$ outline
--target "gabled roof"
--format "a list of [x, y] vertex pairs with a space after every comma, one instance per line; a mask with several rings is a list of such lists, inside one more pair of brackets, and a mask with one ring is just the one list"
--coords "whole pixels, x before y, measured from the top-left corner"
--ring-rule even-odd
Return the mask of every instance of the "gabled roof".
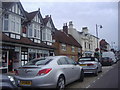
[[2, 42], [6, 42], [15, 43], [19, 44], [32, 46], [39, 47], [47, 48], [52, 49], [56, 49], [52, 46], [49, 46], [44, 43], [35, 43], [31, 41], [31, 40], [26, 37], [21, 37], [21, 39], [13, 39], [7, 36], [6, 34], [2, 33], [0, 33], [0, 36], [2, 34]]
[[25, 17], [25, 11], [21, 3], [19, 2], [2, 2], [2, 8], [5, 10], [9, 10], [9, 8], [11, 8], [14, 4], [18, 4], [21, 10], [21, 11]]
[[50, 20], [50, 22], [51, 26], [52, 24], [52, 30], [53, 28], [55, 32], [55, 27], [53, 21], [51, 17], [51, 14], [50, 16], [48, 15], [44, 18], [43, 19], [43, 20], [45, 27]]
[[3, 9], [7, 9], [11, 7], [14, 3], [17, 3], [15, 2], [2, 2], [2, 5]]
[[73, 46], [75, 46], [81, 48], [83, 47], [74, 39], [72, 35], [68, 34], [66, 34], [66, 33], [59, 30], [56, 30], [53, 35], [53, 39], [54, 39], [58, 42], [66, 44]]
[[39, 10], [35, 11], [28, 13], [26, 10], [25, 12], [28, 22], [30, 22], [38, 13], [39, 15], [39, 17], [42, 23], [43, 23], [43, 19], [41, 14]]
[[35, 17], [35, 15], [39, 12], [37, 11], [31, 12], [29, 13], [25, 11], [26, 16], [29, 22], [30, 21]]

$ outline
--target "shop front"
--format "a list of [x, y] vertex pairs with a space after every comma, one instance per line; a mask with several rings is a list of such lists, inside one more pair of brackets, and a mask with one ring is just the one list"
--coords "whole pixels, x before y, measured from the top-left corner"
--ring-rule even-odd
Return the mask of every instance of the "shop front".
[[29, 56], [29, 60], [31, 60], [37, 58], [49, 56], [49, 50], [45, 50], [39, 49], [41, 50], [37, 49], [29, 48], [28, 50]]

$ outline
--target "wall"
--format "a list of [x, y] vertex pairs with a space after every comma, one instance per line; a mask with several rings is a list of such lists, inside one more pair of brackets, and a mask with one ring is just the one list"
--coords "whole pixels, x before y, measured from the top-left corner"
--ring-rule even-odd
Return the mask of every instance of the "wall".
[[72, 56], [76, 56], [75, 57], [76, 62], [78, 59], [78, 49], [79, 48], [75, 47], [75, 52], [72, 52], [71, 49], [72, 46], [71, 45], [67, 45], [67, 47], [66, 51], [63, 51], [61, 47], [62, 43], [55, 42], [54, 45], [57, 49], [55, 51], [55, 55], [63, 55], [67, 56], [71, 58]]

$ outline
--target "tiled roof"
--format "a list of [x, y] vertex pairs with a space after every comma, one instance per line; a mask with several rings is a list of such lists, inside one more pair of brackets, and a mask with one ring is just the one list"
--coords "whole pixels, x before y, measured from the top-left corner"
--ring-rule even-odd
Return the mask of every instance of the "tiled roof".
[[[36, 43], [32, 42], [29, 38], [25, 37], [21, 37], [21, 39], [13, 39], [9, 37], [5, 34], [3, 32], [2, 37], [2, 41], [7, 42], [15, 43], [25, 45], [34, 46], [46, 48], [52, 49], [56, 49], [52, 46], [49, 46], [44, 43]], [[1, 33], [0, 32], [0, 34], [1, 34]]]
[[59, 30], [56, 30], [53, 35], [53, 38], [58, 42], [68, 44], [72, 46], [74, 46], [82, 48], [82, 46], [74, 39], [72, 35], [67, 34]]
[[39, 12], [37, 11], [31, 12], [29, 13], [25, 11], [26, 16], [29, 22], [30, 21], [35, 17], [35, 15]]
[[11, 5], [15, 3], [16, 2], [2, 2], [2, 7], [5, 9], [9, 8]]
[[49, 20], [50, 17], [46, 17], [48, 18], [43, 18], [43, 21], [45, 25], [46, 25]]

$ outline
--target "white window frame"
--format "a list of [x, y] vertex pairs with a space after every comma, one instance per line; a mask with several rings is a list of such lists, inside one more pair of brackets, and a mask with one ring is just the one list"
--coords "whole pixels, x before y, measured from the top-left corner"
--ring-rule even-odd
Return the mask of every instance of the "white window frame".
[[28, 36], [31, 37], [33, 36], [33, 33], [32, 24], [29, 24], [28, 29]]
[[[9, 14], [5, 14], [8, 15], [8, 19], [7, 17], [6, 19], [4, 14], [3, 23], [3, 29], [4, 31], [9, 31]], [[5, 20], [6, 20], [8, 24], [7, 29], [8, 30], [5, 30], [6, 25], [5, 24]]]
[[65, 44], [61, 44], [61, 47], [62, 51], [67, 51], [67, 45]]
[[47, 41], [52, 42], [51, 37], [52, 37], [51, 32], [52, 31], [48, 29], [46, 30], [47, 32], [46, 33], [47, 37]]
[[[40, 29], [40, 25], [35, 23], [34, 24], [34, 30], [33, 28], [34, 32], [34, 38], [36, 38], [40, 39], [41, 35]], [[36, 29], [36, 33], [35, 31]]]
[[78, 48], [78, 52], [81, 52], [81, 50], [82, 49]]
[[71, 48], [72, 53], [73, 52], [75, 52], [75, 47], [73, 45]]
[[42, 40], [45, 41], [46, 41], [46, 29], [43, 29], [42, 32]]
[[[21, 18], [18, 16], [11, 14], [10, 15], [11, 19], [10, 20], [10, 25], [11, 23], [10, 27], [11, 25], [10, 30], [14, 33], [20, 34], [21, 32]], [[14, 24], [12, 26], [12, 21]]]

